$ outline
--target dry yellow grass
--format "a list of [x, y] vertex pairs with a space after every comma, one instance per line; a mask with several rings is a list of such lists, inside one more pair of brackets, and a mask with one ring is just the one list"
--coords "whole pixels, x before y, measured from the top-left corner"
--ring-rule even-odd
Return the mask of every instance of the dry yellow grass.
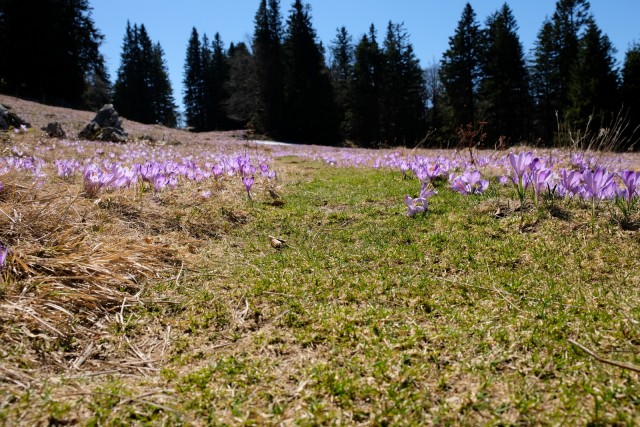
[[[142, 374], [158, 360], [146, 356], [151, 350], [167, 344], [164, 335], [157, 336], [157, 325], [137, 335], [134, 342], [120, 332], [128, 327], [126, 314], [152, 300], [154, 304], [176, 304], [171, 295], [150, 294], [146, 290], [149, 285], [178, 279], [182, 269], [195, 268], [199, 262], [199, 249], [211, 239], [219, 239], [243, 217], [244, 201], [236, 196], [241, 186], [236, 183], [221, 183], [212, 189], [212, 198], [205, 200], [198, 197], [204, 186], [190, 183], [181, 184], [181, 191], [156, 195], [129, 189], [102, 193], [95, 199], [84, 194], [81, 175], [65, 180], [57, 177], [53, 165], [54, 159], [91, 157], [111, 159], [130, 149], [161, 151], [165, 142], [172, 142], [170, 149], [175, 156], [186, 155], [207, 145], [215, 152], [231, 152], [236, 145], [234, 133], [192, 134], [188, 132], [125, 121], [125, 128], [136, 143], [123, 145], [89, 142], [76, 143], [73, 137], [95, 114], [42, 105], [0, 95], [0, 103], [8, 105], [34, 126], [27, 134], [6, 134], [0, 152], [5, 155], [19, 151], [23, 157], [35, 156], [46, 161], [47, 180], [41, 180], [27, 173], [10, 172], [1, 176], [3, 187], [0, 197], [0, 242], [10, 249], [0, 283], [0, 386], [25, 390], [53, 375], [76, 373], [88, 374], [105, 372]], [[50, 121], [60, 121], [70, 137], [68, 141], [51, 140], [38, 129]], [[78, 154], [78, 146], [87, 151]]]

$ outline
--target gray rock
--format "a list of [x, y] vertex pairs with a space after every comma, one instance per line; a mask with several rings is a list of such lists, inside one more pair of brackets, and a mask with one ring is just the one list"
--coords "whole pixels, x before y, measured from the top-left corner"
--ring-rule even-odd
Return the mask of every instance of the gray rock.
[[51, 122], [45, 127], [41, 129], [47, 133], [49, 137], [54, 138], [66, 138], [66, 132], [63, 130], [62, 125], [58, 122]]
[[1, 104], [0, 105], [0, 130], [8, 130], [9, 127], [18, 128], [23, 125], [30, 129], [31, 125], [27, 122], [14, 113], [9, 110], [11, 109]]
[[105, 104], [100, 110], [92, 121], [88, 123], [78, 136], [80, 139], [84, 139], [98, 141], [125, 143], [128, 137], [122, 126], [122, 122], [112, 104]]

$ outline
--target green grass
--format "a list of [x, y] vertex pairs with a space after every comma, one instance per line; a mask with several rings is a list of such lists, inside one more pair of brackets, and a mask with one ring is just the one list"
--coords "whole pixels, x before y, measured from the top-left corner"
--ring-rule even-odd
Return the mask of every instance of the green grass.
[[[608, 358], [640, 365], [640, 278], [640, 234], [620, 230], [603, 211], [592, 230], [587, 207], [558, 201], [567, 214], [557, 218], [548, 209], [495, 216], [496, 199], [517, 206], [513, 189], [494, 186], [488, 195], [463, 197], [438, 184], [427, 215], [410, 218], [405, 215], [404, 194], [416, 195], [420, 185], [396, 172], [331, 168], [315, 163], [284, 158], [283, 206], [272, 206], [259, 196], [252, 205], [231, 207], [247, 217], [220, 238], [212, 238], [202, 250], [203, 264], [188, 266], [180, 280], [159, 284], [147, 293], [172, 292], [182, 304], [149, 306], [135, 316], [173, 328], [171, 345], [157, 375], [146, 378], [103, 378], [84, 396], [68, 406], [69, 397], [55, 397], [56, 385], [48, 386], [52, 396], [42, 411], [58, 420], [73, 419], [95, 425], [163, 424], [257, 425], [291, 423], [302, 425], [334, 424], [393, 425], [632, 425], [640, 423], [640, 384], [636, 373], [599, 363], [566, 341], [572, 338]], [[42, 402], [45, 390], [0, 408], [0, 420], [10, 420], [29, 410], [29, 402]], [[276, 250], [269, 245], [269, 234], [286, 240], [287, 246]], [[157, 394], [143, 395], [152, 388]]]

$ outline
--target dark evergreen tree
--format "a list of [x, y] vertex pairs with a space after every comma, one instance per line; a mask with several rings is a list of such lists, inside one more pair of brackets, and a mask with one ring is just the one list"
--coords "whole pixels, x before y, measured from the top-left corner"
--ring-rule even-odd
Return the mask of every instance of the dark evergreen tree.
[[521, 141], [527, 137], [529, 117], [531, 112], [527, 70], [524, 57], [523, 49], [517, 34], [518, 27], [510, 7], [505, 3], [500, 10], [489, 17], [486, 26], [486, 32], [485, 47], [479, 95], [482, 103], [482, 116], [487, 122], [486, 129], [489, 143], [497, 141], [499, 137], [503, 136], [515, 142]]
[[432, 136], [428, 142], [429, 144], [434, 145], [437, 143], [441, 143], [447, 138], [443, 133], [443, 128], [446, 118], [445, 105], [444, 101], [446, 97], [440, 78], [440, 68], [439, 63], [435, 62], [425, 68], [424, 73], [426, 88], [426, 94], [427, 118], [426, 116], [427, 125]]
[[185, 66], [183, 78], [184, 92], [183, 97], [185, 124], [195, 130], [201, 130], [205, 128], [204, 105], [204, 89], [203, 85], [204, 79], [204, 67], [202, 55], [202, 47], [197, 29], [193, 27], [189, 40], [186, 55]]
[[316, 33], [312, 26], [309, 5], [305, 5], [299, 0], [294, 1], [287, 22], [287, 30], [284, 44], [286, 117], [285, 138], [298, 142], [324, 144], [335, 144], [338, 139], [338, 130], [336, 110], [333, 95], [332, 88], [321, 45], [317, 41]]
[[139, 30], [136, 23], [133, 27], [128, 21], [122, 46], [121, 59], [121, 63], [117, 73], [117, 77], [114, 86], [114, 103], [120, 114], [125, 117], [142, 121], [141, 118], [146, 121], [150, 120], [151, 112], [151, 106], [150, 102], [144, 102], [142, 98], [145, 94], [144, 88], [145, 84], [141, 61], [142, 60], [141, 47], [139, 41]]
[[426, 127], [425, 117], [426, 111], [426, 90], [423, 72], [413, 50], [413, 45], [409, 42], [408, 35], [402, 25], [389, 22], [383, 50], [381, 104], [381, 137], [384, 145], [412, 145], [418, 142], [424, 135]]
[[144, 25], [139, 26], [127, 24], [121, 56], [121, 63], [114, 89], [114, 104], [116, 108], [123, 117], [143, 123], [161, 123], [171, 127], [176, 124], [176, 108], [166, 66], [164, 62], [162, 49], [159, 44], [153, 45]]
[[574, 66], [578, 56], [580, 36], [590, 18], [589, 10], [590, 6], [588, 0], [557, 0], [556, 8], [551, 20], [546, 21], [539, 33], [534, 50], [534, 58], [532, 66], [532, 79], [534, 99], [536, 107], [536, 122], [538, 126], [538, 131], [546, 141], [550, 141], [554, 131], [557, 127], [557, 117], [563, 121], [570, 105], [569, 92]]
[[168, 127], [176, 127], [178, 120], [177, 109], [168, 73], [168, 68], [164, 59], [164, 52], [160, 44], [156, 43], [152, 48], [152, 52], [149, 85], [152, 98], [154, 121], [156, 123], [162, 124]]
[[88, 0], [1, 0], [0, 6], [0, 80], [3, 84], [2, 90], [13, 95], [35, 98], [44, 102], [75, 106], [82, 106], [89, 95], [93, 100], [108, 99], [108, 77], [103, 58], [98, 51], [104, 36], [96, 29], [92, 18]]
[[481, 30], [476, 20], [476, 15], [471, 5], [467, 3], [464, 9], [454, 35], [449, 40], [449, 48], [444, 54], [441, 62], [440, 77], [447, 96], [447, 100], [451, 110], [451, 122], [455, 129], [459, 127], [474, 123], [477, 119], [477, 93], [483, 55]]
[[580, 49], [572, 73], [572, 78], [569, 90], [569, 97], [571, 104], [568, 113], [571, 124], [584, 130], [590, 121], [593, 131], [597, 131], [602, 127], [608, 127], [612, 120], [614, 115], [620, 108], [620, 101], [618, 95], [618, 77], [615, 69], [614, 50], [608, 37], [602, 33], [593, 19], [589, 19], [584, 33], [580, 41]]
[[228, 118], [235, 127], [248, 126], [246, 125], [254, 126], [251, 122], [257, 111], [257, 93], [254, 58], [245, 43], [240, 42], [236, 45], [231, 45], [228, 51], [229, 77], [225, 85], [225, 89], [228, 95], [225, 105], [225, 111]]
[[112, 87], [109, 79], [109, 75], [102, 59], [100, 62], [96, 63], [88, 73], [86, 77], [86, 87], [83, 96], [83, 105], [90, 110], [99, 110], [102, 106], [111, 102], [111, 97]]
[[340, 128], [340, 138], [344, 140], [351, 138], [351, 116], [350, 93], [350, 85], [353, 77], [354, 67], [354, 47], [352, 42], [352, 38], [344, 26], [337, 30], [336, 38], [332, 41], [331, 50], [332, 59], [330, 69], [337, 110], [338, 120]]
[[560, 84], [560, 77], [557, 65], [559, 52], [552, 22], [548, 19], [539, 31], [534, 52], [534, 59], [530, 67], [531, 89], [534, 105], [532, 126], [534, 134], [544, 141], [552, 141], [554, 131], [557, 126], [557, 115], [559, 104], [557, 95]]
[[376, 30], [372, 23], [368, 35], [364, 35], [356, 46], [354, 55], [355, 59], [353, 77], [350, 87], [351, 121], [352, 137], [356, 144], [363, 147], [377, 147], [380, 142], [380, 100], [381, 94], [380, 90], [382, 79], [382, 54], [376, 39]]
[[[630, 143], [634, 143], [637, 138], [640, 131], [640, 44], [636, 43], [627, 50], [622, 70], [622, 81], [621, 92], [623, 105], [626, 111], [628, 122], [626, 132]], [[624, 150], [631, 147], [625, 146]]]
[[[228, 128], [228, 122], [225, 111], [225, 105], [228, 97], [226, 93], [225, 84], [229, 77], [229, 66], [223, 42], [218, 32], [216, 33], [210, 49], [203, 56], [203, 61], [205, 65], [205, 74], [204, 78], [205, 90], [205, 116], [206, 130], [223, 130]], [[202, 46], [206, 46], [205, 41]]]
[[284, 73], [282, 39], [283, 35], [282, 22], [278, 0], [261, 0], [255, 19], [253, 42], [257, 89], [257, 113], [255, 119], [255, 124], [258, 131], [277, 137], [281, 135], [284, 122]]

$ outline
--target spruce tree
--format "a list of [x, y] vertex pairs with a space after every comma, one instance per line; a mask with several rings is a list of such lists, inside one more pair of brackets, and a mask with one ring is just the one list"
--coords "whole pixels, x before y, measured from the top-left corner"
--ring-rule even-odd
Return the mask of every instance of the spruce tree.
[[593, 19], [589, 19], [586, 30], [580, 40], [580, 49], [572, 73], [571, 83], [569, 89], [569, 97], [571, 104], [568, 113], [571, 124], [583, 130], [589, 122], [593, 125], [592, 131], [597, 131], [602, 127], [607, 127], [611, 122], [613, 114], [620, 108], [620, 102], [618, 96], [618, 76], [615, 69], [614, 50], [608, 37], [602, 33]]
[[573, 70], [578, 56], [580, 37], [590, 17], [590, 3], [586, 0], [558, 0], [551, 20], [546, 20], [539, 33], [534, 50], [534, 58], [532, 66], [532, 76], [533, 90], [537, 112], [536, 119], [541, 135], [548, 141], [552, 138], [553, 132], [557, 127], [556, 115], [563, 121], [571, 102], [569, 98], [569, 88], [571, 84]]
[[324, 144], [336, 144], [338, 137], [337, 119], [331, 84], [322, 49], [317, 40], [316, 33], [312, 26], [309, 5], [304, 5], [300, 0], [296, 0], [292, 6], [287, 22], [287, 29], [284, 45], [286, 117], [285, 138], [298, 142]]
[[228, 51], [229, 77], [225, 85], [225, 89], [228, 95], [224, 107], [226, 114], [232, 125], [237, 127], [252, 126], [251, 120], [255, 117], [257, 108], [257, 93], [254, 58], [245, 43], [241, 42], [236, 45], [231, 45]]
[[440, 66], [438, 62], [434, 62], [425, 68], [424, 73], [426, 88], [426, 104], [427, 108], [426, 115], [426, 122], [432, 137], [429, 142], [432, 144], [435, 142], [440, 142], [448, 136], [444, 134], [443, 129], [446, 119], [445, 104], [444, 100], [446, 96], [440, 78]]
[[486, 24], [486, 44], [482, 66], [482, 74], [479, 95], [482, 102], [482, 116], [487, 122], [486, 130], [489, 142], [496, 142], [500, 136], [505, 136], [515, 142], [519, 142], [527, 136], [528, 124], [530, 113], [530, 102], [528, 82], [528, 75], [522, 46], [517, 34], [518, 27], [510, 7], [505, 3], [501, 9], [489, 17]]
[[86, 84], [82, 99], [83, 99], [82, 104], [87, 108], [91, 110], [98, 110], [104, 105], [111, 102], [111, 96], [112, 88], [108, 72], [104, 63], [104, 59], [101, 58], [101, 60], [93, 65], [87, 74], [85, 80]]
[[464, 9], [454, 35], [449, 40], [449, 48], [444, 54], [441, 63], [440, 76], [452, 114], [451, 120], [455, 128], [472, 124], [477, 120], [477, 93], [483, 55], [482, 36], [479, 25], [476, 20], [476, 15], [471, 5], [467, 3]]
[[554, 29], [554, 35], [558, 43], [557, 62], [558, 82], [559, 84], [557, 98], [560, 109], [563, 113], [570, 104], [569, 93], [573, 72], [580, 48], [580, 37], [591, 18], [589, 10], [590, 6], [588, 0], [558, 0], [556, 4], [556, 9], [552, 18]]
[[196, 130], [200, 130], [204, 129], [204, 106], [203, 108], [204, 92], [203, 84], [204, 78], [204, 66], [202, 56], [202, 47], [197, 29], [193, 27], [188, 43], [183, 78], [184, 91], [183, 95], [184, 113], [186, 125]]
[[168, 73], [168, 69], [164, 57], [164, 52], [159, 42], [152, 47], [150, 78], [150, 91], [152, 95], [153, 113], [153, 122], [161, 124], [168, 127], [176, 127], [178, 119], [177, 109]]
[[13, 95], [35, 98], [43, 102], [74, 106], [86, 106], [86, 96], [90, 91], [93, 100], [108, 99], [108, 77], [103, 58], [98, 49], [104, 38], [93, 22], [88, 0], [1, 0], [0, 6], [0, 80], [3, 84], [2, 90]]
[[140, 47], [138, 41], [138, 28], [136, 23], [133, 27], [128, 20], [123, 40], [120, 63], [114, 88], [113, 101], [120, 114], [125, 117], [129, 117], [142, 106], [137, 102], [141, 99], [144, 84], [140, 62]]
[[[638, 134], [640, 127], [640, 44], [635, 43], [627, 50], [622, 70], [622, 79], [621, 92], [623, 105], [627, 113], [628, 122], [626, 131], [632, 144], [638, 138]], [[626, 149], [631, 147], [620, 147]]]
[[153, 45], [144, 25], [132, 25], [128, 21], [125, 33], [121, 56], [121, 63], [114, 89], [114, 105], [121, 115], [129, 119], [149, 124], [162, 123], [168, 126], [175, 126], [177, 119], [176, 108], [168, 76], [166, 65], [163, 58], [164, 54], [160, 44]]
[[339, 28], [330, 48], [332, 59], [330, 68], [332, 85], [334, 91], [341, 139], [351, 139], [351, 120], [350, 87], [354, 70], [354, 47], [352, 43], [352, 38], [347, 31], [346, 27]]
[[372, 23], [368, 34], [362, 36], [360, 42], [356, 45], [354, 55], [355, 59], [353, 77], [350, 87], [351, 121], [352, 137], [356, 144], [363, 147], [377, 147], [380, 142], [380, 90], [382, 79], [382, 54], [376, 36], [376, 30]]
[[423, 72], [413, 50], [413, 46], [408, 39], [408, 35], [401, 24], [395, 24], [389, 21], [382, 57], [382, 76], [381, 109], [381, 137], [385, 145], [411, 145], [419, 142], [426, 128], [425, 118], [426, 108], [426, 90]]
[[557, 95], [560, 84], [560, 75], [557, 67], [559, 51], [553, 25], [550, 20], [546, 20], [538, 34], [534, 54], [534, 59], [530, 65], [531, 87], [531, 92], [533, 99], [533, 121], [532, 125], [534, 133], [544, 141], [552, 141], [554, 131], [557, 127], [557, 122], [556, 114], [560, 108]]
[[282, 39], [283, 35], [282, 22], [278, 0], [261, 0], [255, 18], [255, 23], [253, 39], [253, 48], [255, 63], [257, 94], [257, 113], [255, 119], [255, 124], [258, 131], [276, 137], [281, 135], [284, 122], [284, 73]]
[[228, 97], [226, 93], [225, 84], [229, 77], [229, 67], [223, 42], [219, 33], [215, 33], [210, 50], [204, 55], [205, 71], [204, 81], [205, 85], [205, 92], [206, 130], [223, 130], [228, 128], [228, 123], [224, 107]]

